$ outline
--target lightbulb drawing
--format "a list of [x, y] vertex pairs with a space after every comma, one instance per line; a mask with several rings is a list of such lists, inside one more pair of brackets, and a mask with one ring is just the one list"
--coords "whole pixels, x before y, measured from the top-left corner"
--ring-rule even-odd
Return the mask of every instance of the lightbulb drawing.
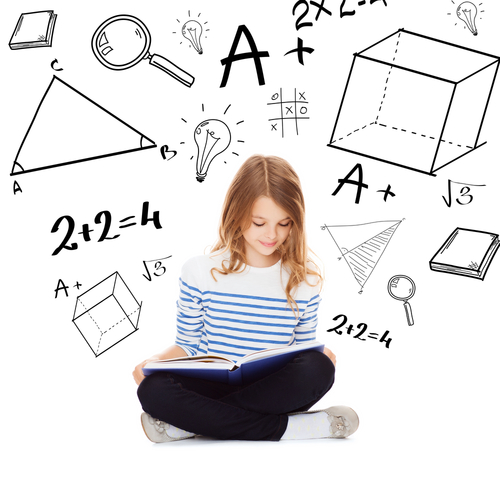
[[194, 137], [198, 150], [196, 165], [196, 177], [198, 182], [203, 182], [206, 176], [211, 163], [217, 156], [226, 150], [231, 142], [231, 132], [225, 123], [216, 119], [203, 120], [195, 129]]
[[203, 50], [201, 44], [201, 37], [203, 30], [202, 26], [197, 21], [193, 20], [188, 20], [183, 26], [181, 31], [183, 36], [191, 43], [193, 47], [199, 54], [203, 54]]
[[[203, 49], [201, 45], [201, 38], [207, 38], [207, 34], [210, 30], [207, 21], [203, 21], [200, 13], [196, 16], [198, 20], [192, 20], [191, 11], [188, 9], [188, 14], [189, 20], [183, 24], [179, 19], [176, 19], [177, 23], [182, 26], [181, 30], [182, 37], [188, 41], [190, 47], [192, 46], [199, 54], [203, 54]], [[177, 35], [177, 30], [172, 32]], [[181, 46], [184, 41], [180, 41]]]
[[476, 20], [477, 12], [477, 8], [474, 3], [467, 1], [461, 3], [457, 9], [456, 13], [458, 18], [464, 22], [467, 27], [473, 35], [477, 36]]

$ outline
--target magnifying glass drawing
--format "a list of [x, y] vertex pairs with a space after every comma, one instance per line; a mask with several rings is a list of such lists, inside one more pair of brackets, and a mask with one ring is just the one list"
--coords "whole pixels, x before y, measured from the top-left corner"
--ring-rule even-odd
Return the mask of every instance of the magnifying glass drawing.
[[388, 293], [395, 299], [404, 301], [404, 306], [408, 323], [411, 327], [414, 323], [412, 311], [410, 304], [408, 301], [415, 294], [416, 286], [413, 280], [407, 276], [403, 275], [395, 275], [388, 281]]
[[150, 55], [151, 36], [145, 24], [136, 17], [128, 15], [117, 15], [106, 20], [98, 27], [93, 36], [91, 44], [94, 55], [104, 66], [112, 70], [124, 70], [134, 66], [144, 59], [148, 59], [150, 64], [162, 70], [183, 84], [189, 87], [194, 83], [194, 77], [167, 59], [157, 54]]

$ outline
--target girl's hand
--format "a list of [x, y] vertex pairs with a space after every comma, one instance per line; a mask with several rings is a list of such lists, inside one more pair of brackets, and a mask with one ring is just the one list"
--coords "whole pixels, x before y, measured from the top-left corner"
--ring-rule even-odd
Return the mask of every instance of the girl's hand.
[[136, 366], [132, 374], [137, 385], [139, 385], [145, 377], [143, 373], [142, 369], [146, 364], [150, 362], [159, 360], [160, 359], [157, 355], [147, 359], [142, 362]]
[[329, 349], [325, 346], [324, 349], [324, 354], [328, 356], [333, 363], [335, 367], [336, 364], [336, 357], [334, 353]]
[[148, 363], [154, 361], [170, 359], [180, 357], [186, 357], [186, 352], [182, 348], [175, 344], [170, 346], [163, 351], [157, 354], [152, 356], [136, 366], [133, 372], [133, 376], [136, 383], [139, 385], [145, 377], [141, 369]]

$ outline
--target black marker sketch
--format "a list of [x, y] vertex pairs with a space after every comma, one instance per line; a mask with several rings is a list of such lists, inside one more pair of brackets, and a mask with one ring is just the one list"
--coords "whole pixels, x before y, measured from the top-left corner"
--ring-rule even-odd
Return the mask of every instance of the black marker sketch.
[[[58, 232], [62, 223], [66, 221], [66, 232], [61, 242], [52, 253], [53, 256], [58, 255], [62, 249], [73, 250], [78, 249], [78, 243], [74, 242], [68, 244], [75, 230], [76, 226], [75, 220], [69, 215], [63, 215], [58, 218], [52, 226], [51, 233]], [[108, 210], [104, 210], [97, 213], [94, 219], [94, 223], [98, 225], [103, 224], [96, 234], [100, 234], [97, 242], [119, 238], [119, 233], [109, 237], [112, 221], [112, 214]], [[152, 217], [149, 216], [149, 202], [145, 201], [142, 205], [141, 222], [141, 226], [145, 226], [152, 221], [156, 229], [162, 229], [159, 216], [159, 211], [154, 211]], [[83, 223], [80, 230], [77, 234], [82, 235], [84, 242], [88, 242], [92, 240], [92, 234], [94, 231], [88, 223]], [[119, 229], [131, 227], [137, 225], [137, 222], [132, 222], [135, 217], [135, 215], [125, 217], [119, 221], [121, 225], [118, 226]]]
[[[315, 17], [315, 21], [317, 21], [323, 12], [328, 16], [332, 16], [332, 12], [324, 6], [326, 0], [321, 0], [321, 4], [311, 0], [308, 4], [307, 0], [297, 0], [292, 9], [292, 16], [298, 15], [295, 23], [295, 27], [297, 31], [303, 28], [312, 27], [313, 23], [310, 21], [303, 21], [308, 15], [310, 5], [317, 9]], [[297, 47], [285, 53], [285, 56], [290, 54], [297, 53], [298, 62], [302, 65], [304, 65], [304, 60], [303, 53], [313, 54], [314, 49], [310, 47], [304, 47], [303, 39], [297, 36]]]
[[[181, 31], [182, 36], [191, 44], [190, 47], [193, 47], [200, 55], [203, 54], [203, 48], [201, 42], [202, 35], [211, 30], [206, 27], [207, 22], [203, 22], [203, 27], [200, 22], [191, 19], [183, 24]], [[188, 11], [188, 17], [191, 17], [190, 11]], [[199, 18], [201, 14], [200, 12], [197, 17]], [[177, 18], [177, 22], [180, 23], [180, 22]], [[172, 32], [175, 34], [178, 32]], [[206, 36], [203, 38], [207, 38]], [[180, 43], [182, 44], [182, 40]]]
[[476, 25], [477, 7], [471, 2], [467, 1], [461, 3], [457, 9], [457, 16], [460, 20], [464, 22], [466, 26], [470, 31], [473, 35], [477, 36], [478, 32], [477, 31]]
[[[356, 11], [354, 10], [348, 11], [344, 11], [346, 0], [342, 0], [340, 7], [340, 18], [344, 17], [345, 16], [351, 16], [355, 15]], [[374, 0], [370, 0], [370, 5], [375, 3], [379, 1], [382, 1], [385, 7], [387, 7], [387, 3], [386, 0]], [[358, 0], [357, 3], [358, 6], [363, 6], [363, 5], [367, 4], [367, 0]]]
[[[471, 33], [476, 36], [478, 34], [476, 21], [477, 21], [479, 13], [479, 19], [482, 19], [481, 14], [484, 13], [484, 9], [478, 11], [478, 7], [472, 2], [465, 1], [467, 2], [462, 2], [455, 8], [454, 12], [449, 13], [447, 14], [458, 19], [463, 22], [463, 28]], [[457, 2], [451, 0], [452, 4], [455, 6]], [[479, 2], [478, 6], [481, 8], [483, 4]], [[460, 23], [456, 22], [455, 25], [456, 26]]]
[[70, 288], [66, 285], [65, 284], [63, 280], [59, 278], [58, 281], [56, 289], [54, 290], [55, 294], [55, 297], [53, 298], [57, 299], [60, 291], [64, 291], [65, 295], [65, 297], [69, 297], [69, 295], [67, 289]]
[[[309, 3], [305, 0], [297, 0], [292, 8], [292, 15], [297, 17], [295, 24], [296, 32], [303, 28], [313, 27], [313, 22], [303, 20], [308, 16], [309, 10], [309, 5], [317, 8], [315, 19], [316, 22], [324, 11], [326, 15], [331, 16], [333, 13], [324, 6], [325, 0], [321, 0], [321, 5], [314, 1]], [[315, 50], [310, 47], [304, 47], [303, 39], [297, 36], [297, 48], [290, 50], [284, 54], [285, 56], [290, 54], [297, 53], [298, 62], [302, 65], [304, 65], [304, 53], [312, 54]]]
[[342, 255], [338, 260], [343, 257], [361, 288], [359, 293], [362, 293], [364, 287], [369, 278], [377, 265], [394, 233], [402, 222], [402, 219], [397, 221], [378, 221], [354, 225], [325, 225], [320, 228], [326, 229], [332, 238]]
[[[344, 186], [346, 184], [356, 186], [356, 192], [355, 203], [358, 205], [361, 199], [362, 189], [368, 189], [368, 184], [363, 182], [363, 169], [361, 164], [357, 163], [345, 177], [338, 179], [339, 184], [335, 190], [332, 194], [332, 196], [336, 196]], [[391, 191], [391, 186], [389, 183], [385, 189], [378, 190], [376, 191], [384, 194], [383, 198], [386, 203], [388, 196], [393, 197], [397, 195]], [[357, 172], [357, 180], [351, 178]]]
[[58, 62], [57, 58], [55, 59], [51, 62], [51, 68], [55, 71], [61, 71], [64, 69], [62, 68], [56, 68], [55, 65], [59, 63]]
[[161, 154], [163, 159], [165, 160], [166, 158], [166, 154], [171, 152], [172, 156], [169, 157], [167, 161], [171, 160], [173, 158], [177, 155], [177, 151], [171, 150], [169, 150], [169, 146], [167, 145], [163, 145], [160, 149]]
[[[209, 167], [213, 160], [227, 149], [231, 143], [232, 139], [232, 135], [228, 126], [223, 120], [213, 119], [203, 119], [194, 129], [194, 139], [197, 146], [196, 175], [198, 182], [203, 182], [206, 177]], [[232, 104], [228, 104], [223, 114], [225, 116]], [[244, 124], [244, 120], [239, 120], [236, 125]], [[241, 143], [245, 142], [239, 139], [235, 142]], [[202, 111], [205, 112], [205, 107], [202, 103]], [[233, 151], [233, 155], [239, 156], [237, 152]], [[183, 123], [187, 123], [186, 119], [182, 119]], [[190, 159], [194, 159], [193, 155]]]
[[271, 126], [271, 131], [277, 131], [280, 123], [282, 139], [285, 134], [285, 123], [288, 122], [295, 126], [296, 135], [299, 135], [298, 124], [300, 120], [309, 119], [306, 115], [308, 111], [308, 102], [305, 96], [305, 92], [298, 91], [298, 99], [297, 96], [297, 89], [294, 89], [293, 99], [283, 101], [283, 93], [281, 87], [279, 93], [274, 93], [271, 98], [271, 101], [266, 104], [271, 107], [273, 114], [273, 118], [268, 118]]
[[[333, 321], [337, 321], [340, 320], [340, 323], [331, 328], [325, 331], [329, 332], [333, 331], [339, 335], [342, 335], [343, 333], [342, 327], [346, 324], [348, 320], [347, 316], [343, 314], [339, 314], [333, 318]], [[362, 336], [365, 333], [369, 326], [365, 323], [359, 323], [357, 326], [358, 332], [352, 338], [363, 341], [368, 340]], [[379, 342], [385, 343], [387, 349], [393, 338], [387, 338], [390, 332], [386, 330], [379, 340]], [[350, 323], [346, 329], [346, 334], [349, 335], [354, 332], [355, 327]], [[375, 332], [369, 332], [366, 337], [372, 339], [377, 339], [379, 334]]]
[[[259, 86], [265, 85], [265, 81], [264, 76], [261, 59], [263, 57], [269, 57], [269, 52], [265, 51], [259, 51], [251, 33], [245, 25], [239, 25], [235, 37], [227, 57], [221, 60], [221, 64], [225, 67], [220, 87], [225, 87], [227, 83], [233, 62], [237, 62], [246, 59], [253, 59], [258, 79]], [[244, 35], [250, 48], [250, 52], [235, 54], [242, 35]]]
[[182, 34], [191, 44], [194, 49], [201, 55], [203, 51], [201, 43], [201, 37], [203, 30], [201, 24], [194, 20], [189, 20], [183, 25], [182, 30]]
[[136, 17], [128, 15], [117, 15], [106, 20], [96, 30], [92, 38], [92, 50], [97, 59], [106, 67], [113, 70], [122, 70], [130, 68], [147, 58], [150, 64], [162, 70], [175, 79], [186, 86], [191, 87], [194, 82], [194, 77], [167, 59], [157, 54], [151, 55], [149, 51], [151, 43], [151, 35], [144, 23]]
[[195, 129], [194, 134], [194, 139], [197, 146], [196, 177], [198, 182], [203, 182], [208, 172], [209, 167], [214, 158], [226, 150], [229, 146], [231, 142], [231, 132], [225, 123], [216, 119], [210, 119], [201, 122]]
[[354, 56], [330, 142], [328, 146], [398, 166], [433, 175], [440, 169], [485, 144], [478, 141], [499, 66], [498, 57], [400, 29], [396, 32]]
[[73, 322], [78, 329], [96, 357], [100, 355], [118, 343], [138, 330], [139, 317], [142, 305], [136, 299], [117, 271], [77, 297], [73, 318]]
[[412, 279], [405, 275], [396, 275], [389, 279], [387, 288], [390, 296], [397, 300], [403, 301], [405, 311], [408, 324], [411, 327], [414, 323], [412, 309], [410, 304], [408, 301], [414, 296], [416, 289], [415, 283]]
[[41, 11], [25, 13], [21, 14], [20, 16], [9, 43], [10, 48], [14, 50], [39, 47], [51, 47], [52, 45], [54, 27], [57, 16], [52, 10]]
[[14, 195], [18, 194], [16, 193], [19, 192], [23, 193], [22, 192], [21, 186], [19, 185], [17, 181], [14, 181], [13, 186], [13, 191]]
[[[55, 298], [56, 300], [59, 296], [59, 292], [64, 291], [65, 295], [65, 297], [69, 297], [69, 295], [68, 290], [69, 286], [67, 286], [63, 280], [63, 279], [59, 278], [58, 281], [56, 289], [54, 290], [55, 294]], [[78, 291], [82, 285], [82, 284], [77, 281], [76, 282], [74, 286], [73, 284], [73, 288], [77, 288]]]
[[157, 147], [153, 141], [86, 96], [54, 75], [37, 109], [16, 156], [10, 175], [16, 175], [137, 151]]
[[451, 234], [432, 258], [429, 263], [432, 270], [441, 272], [480, 279], [484, 280], [489, 267], [500, 245], [499, 234], [476, 230], [462, 228], [458, 227]]
[[447, 206], [451, 208], [452, 202], [452, 184], [454, 185], [461, 186], [459, 196], [455, 200], [457, 204], [462, 205], [466, 205], [470, 204], [473, 200], [473, 195], [469, 193], [471, 193], [471, 187], [483, 187], [487, 185], [483, 184], [479, 185], [475, 184], [457, 182], [450, 179], [448, 181], [448, 197], [442, 196], [442, 197]]
[[145, 278], [149, 281], [153, 280], [150, 271], [150, 267], [152, 268], [153, 276], [159, 277], [165, 274], [166, 270], [163, 262], [167, 259], [172, 257], [172, 254], [170, 256], [158, 259], [147, 260], [149, 261], [144, 260], [143, 262], [147, 275], [143, 274], [144, 278]]
[[345, 16], [351, 16], [355, 15], [356, 11], [353, 10], [349, 11], [344, 11], [346, 0], [342, 0], [341, 4], [340, 5], [340, 18], [344, 17]]

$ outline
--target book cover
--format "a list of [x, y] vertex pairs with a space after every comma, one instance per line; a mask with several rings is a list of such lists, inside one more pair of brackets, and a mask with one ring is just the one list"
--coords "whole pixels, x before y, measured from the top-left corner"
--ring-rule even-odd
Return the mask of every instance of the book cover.
[[51, 47], [54, 27], [57, 15], [51, 10], [32, 12], [21, 14], [13, 33], [9, 43], [10, 48], [14, 50], [21, 49], [39, 47]]
[[259, 351], [245, 356], [236, 362], [222, 356], [202, 355], [164, 360], [148, 363], [143, 369], [143, 373], [147, 376], [157, 371], [175, 372], [181, 375], [237, 385], [251, 383], [272, 373], [282, 368], [300, 352], [314, 350], [323, 351], [324, 344], [315, 341]]
[[491, 262], [499, 246], [500, 242], [498, 234], [493, 233], [462, 228], [457, 227], [451, 234], [432, 258], [429, 263], [432, 270], [442, 272], [477, 278], [483, 280]]

